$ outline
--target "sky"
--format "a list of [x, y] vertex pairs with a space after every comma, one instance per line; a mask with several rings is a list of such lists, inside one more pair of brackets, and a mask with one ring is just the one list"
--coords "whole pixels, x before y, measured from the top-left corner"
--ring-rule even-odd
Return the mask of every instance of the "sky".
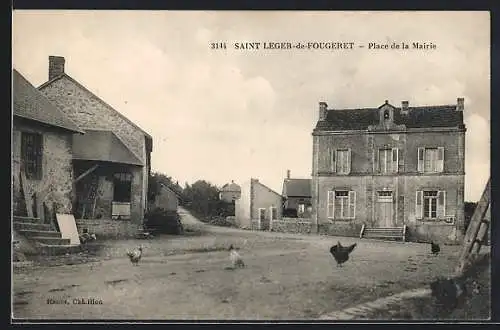
[[[199, 11], [39, 11], [17, 10], [13, 12], [13, 66], [37, 87], [48, 79], [48, 55], [65, 56], [67, 73], [153, 136], [152, 169], [171, 176], [181, 184], [203, 179], [220, 186], [232, 180], [239, 183], [256, 178], [279, 193], [288, 168], [292, 177], [310, 178], [312, 162], [312, 130], [318, 118], [318, 103], [323, 100], [331, 108], [379, 107], [385, 100], [397, 107], [406, 99], [412, 106], [447, 104], [455, 104], [458, 97], [465, 97], [466, 149], [465, 199], [472, 202], [479, 199], [490, 172], [490, 18], [488, 12], [357, 12]], [[353, 50], [269, 49], [247, 50], [235, 49], [234, 43], [253, 42], [355, 42]], [[368, 49], [368, 43], [393, 44], [420, 42], [437, 45], [435, 49]], [[227, 49], [210, 49], [211, 42], [226, 42]]]

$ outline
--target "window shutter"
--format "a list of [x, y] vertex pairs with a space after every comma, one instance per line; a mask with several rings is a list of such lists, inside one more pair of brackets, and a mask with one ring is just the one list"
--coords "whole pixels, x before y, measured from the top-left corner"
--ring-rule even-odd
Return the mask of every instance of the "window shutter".
[[349, 215], [351, 219], [354, 219], [355, 217], [356, 196], [356, 192], [354, 191], [349, 191], [348, 195], [349, 207]]
[[417, 191], [416, 194], [416, 204], [415, 211], [416, 219], [422, 219], [423, 217], [423, 191]]
[[378, 159], [380, 156], [380, 150], [378, 149], [373, 149], [373, 172], [375, 173], [380, 172], [381, 169], [380, 168]]
[[336, 150], [335, 150], [331, 148], [329, 149], [330, 157], [330, 171], [332, 172], [336, 172]]
[[443, 172], [444, 170], [444, 147], [438, 147], [437, 167], [437, 169], [438, 172]]
[[424, 148], [420, 148], [419, 146], [418, 151], [418, 172], [422, 173], [423, 171], [424, 173]]
[[349, 147], [347, 150], [347, 173], [348, 175], [351, 171], [351, 158], [352, 160], [351, 154], [351, 150]]
[[327, 211], [327, 218], [334, 218], [334, 214], [335, 204], [334, 206], [335, 198], [334, 200], [335, 191], [328, 191]]
[[398, 148], [392, 148], [392, 168], [394, 173], [396, 173], [398, 172], [399, 158], [399, 152]]
[[446, 215], [446, 191], [439, 191], [438, 194], [438, 207], [437, 209], [438, 213], [438, 217], [440, 217], [444, 218]]

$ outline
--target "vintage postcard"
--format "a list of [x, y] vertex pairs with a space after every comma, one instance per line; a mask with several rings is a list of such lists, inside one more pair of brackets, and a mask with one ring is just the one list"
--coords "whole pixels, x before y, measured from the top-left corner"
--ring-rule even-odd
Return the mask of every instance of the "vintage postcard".
[[490, 320], [490, 15], [488, 11], [182, 11], [14, 10], [12, 48], [12, 320], [129, 320], [267, 320], [271, 321], [322, 320], [465, 320]]

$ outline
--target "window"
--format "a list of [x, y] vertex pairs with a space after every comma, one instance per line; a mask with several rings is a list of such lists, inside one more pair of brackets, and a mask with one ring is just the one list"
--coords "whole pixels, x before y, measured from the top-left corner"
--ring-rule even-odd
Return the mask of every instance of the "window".
[[394, 173], [398, 172], [398, 149], [396, 148], [387, 148], [385, 149], [380, 149], [379, 152], [378, 157], [379, 165], [378, 163], [380, 173]]
[[327, 217], [331, 219], [355, 219], [355, 207], [356, 201], [355, 199], [356, 195], [354, 191], [340, 190], [335, 191], [328, 191]]
[[303, 204], [299, 204], [298, 207], [298, 213], [304, 213], [305, 211], [305, 205]]
[[276, 207], [272, 207], [270, 208], [271, 212], [271, 220], [276, 220], [277, 218], [277, 209]]
[[389, 112], [390, 111], [386, 110], [384, 112], [384, 119], [386, 119], [386, 120], [390, 118]]
[[43, 137], [41, 134], [33, 133], [22, 132], [21, 139], [21, 159], [25, 174], [28, 179], [40, 180], [42, 177], [43, 144]]
[[330, 165], [330, 171], [335, 172], [339, 174], [349, 174], [351, 169], [351, 149], [329, 149]]
[[430, 190], [425, 190], [423, 191], [417, 191], [416, 200], [416, 217], [419, 219], [429, 219], [434, 220], [444, 218], [446, 217], [446, 191]]
[[259, 208], [259, 221], [265, 219], [266, 213], [266, 209], [264, 208]]
[[444, 147], [438, 147], [436, 148], [418, 148], [418, 172], [428, 173], [432, 173], [443, 172], [444, 166]]
[[129, 173], [115, 173], [113, 179], [114, 186], [113, 201], [118, 202], [131, 202], [131, 187], [132, 175]]

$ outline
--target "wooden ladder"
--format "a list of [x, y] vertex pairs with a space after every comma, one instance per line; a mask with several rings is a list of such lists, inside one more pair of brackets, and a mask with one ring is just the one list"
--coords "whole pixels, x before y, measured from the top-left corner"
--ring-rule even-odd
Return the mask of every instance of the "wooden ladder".
[[482, 246], [486, 243], [488, 231], [490, 227], [491, 219], [485, 217], [487, 211], [491, 204], [490, 197], [491, 190], [490, 185], [491, 178], [489, 178], [480, 200], [476, 207], [465, 235], [462, 250], [459, 257], [459, 263], [456, 269], [456, 275], [464, 274], [463, 273], [478, 254]]
[[87, 219], [91, 219], [94, 217], [94, 213], [96, 204], [98, 184], [98, 176], [94, 175], [93, 175], [89, 184], [89, 188], [88, 193], [83, 206], [82, 215], [82, 219], [86, 219], [85, 218], [87, 212], [87, 208], [89, 208], [90, 214], [90, 218], [87, 217]]

